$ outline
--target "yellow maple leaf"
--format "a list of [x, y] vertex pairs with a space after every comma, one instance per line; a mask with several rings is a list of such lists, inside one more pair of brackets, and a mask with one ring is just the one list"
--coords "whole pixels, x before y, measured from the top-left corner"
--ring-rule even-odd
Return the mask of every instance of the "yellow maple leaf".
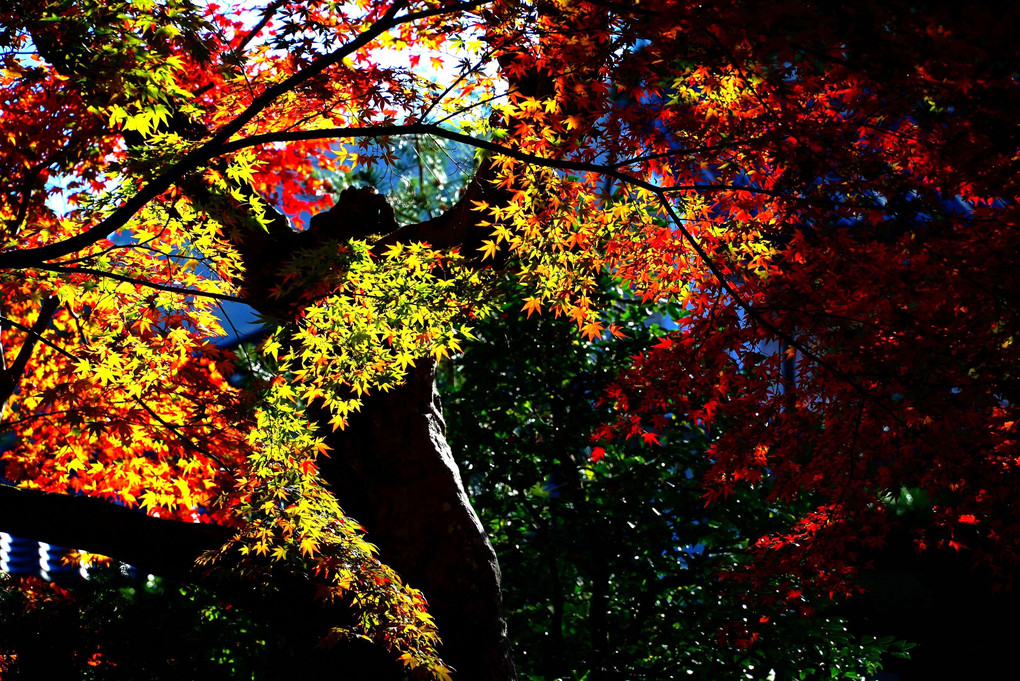
[[314, 555], [318, 548], [317, 542], [314, 539], [307, 537], [302, 539], [299, 546], [301, 553], [309, 557]]
[[477, 249], [478, 250], [483, 252], [483, 261], [488, 258], [494, 258], [498, 248], [496, 244], [493, 240], [483, 240], [483, 246]]

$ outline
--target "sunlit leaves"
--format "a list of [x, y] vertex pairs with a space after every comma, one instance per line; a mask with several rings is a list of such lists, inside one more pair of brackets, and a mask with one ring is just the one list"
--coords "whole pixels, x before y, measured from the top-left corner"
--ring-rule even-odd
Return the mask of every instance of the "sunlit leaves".
[[435, 652], [439, 639], [420, 592], [403, 584], [398, 576], [375, 557], [375, 548], [364, 540], [363, 529], [345, 515], [317, 474], [316, 457], [328, 455], [328, 448], [305, 415], [302, 402], [287, 380], [287, 361], [278, 366], [283, 375], [272, 378], [264, 388], [251, 431], [246, 437], [251, 451], [230, 503], [230, 512], [245, 521], [217, 560], [237, 552], [242, 572], [258, 574], [271, 572], [273, 563], [301, 564], [321, 582], [321, 596], [328, 600], [341, 599], [351, 603], [355, 625], [331, 632], [331, 638], [365, 637], [402, 654], [406, 665], [440, 675], [447, 671]]
[[[386, 390], [402, 382], [404, 374], [415, 361], [430, 354], [439, 358], [460, 351], [458, 335], [470, 335], [467, 318], [486, 313], [484, 280], [477, 271], [464, 267], [459, 256], [440, 253], [419, 244], [389, 248], [382, 257], [373, 256], [366, 242], [351, 241], [345, 245], [327, 244], [325, 250], [300, 254], [287, 268], [294, 285], [309, 301], [303, 308], [291, 350], [281, 359], [291, 368], [306, 400], [318, 397], [336, 416], [335, 426], [342, 426], [348, 414], [359, 407], [361, 396], [372, 390]], [[335, 290], [319, 293], [303, 279], [310, 274], [321, 284], [333, 283]], [[266, 344], [267, 351], [278, 352], [281, 345], [277, 335]]]
[[[492, 238], [484, 241], [483, 258], [494, 257], [501, 247], [519, 262], [519, 280], [535, 292], [526, 301], [528, 312], [548, 308], [556, 315], [564, 315], [574, 320], [581, 331], [590, 338], [600, 335], [606, 326], [599, 320], [599, 311], [595, 301], [598, 278], [604, 270], [618, 271], [627, 253], [622, 246], [643, 239], [643, 231], [654, 226], [659, 204], [646, 193], [622, 188], [611, 197], [599, 185], [602, 179], [595, 176], [580, 178], [528, 167], [505, 158], [501, 163], [501, 182], [513, 192], [513, 200], [502, 206], [476, 205], [474, 209], [488, 217], [480, 224], [492, 230]], [[664, 289], [656, 288], [648, 296], [662, 295]], [[514, 176], [515, 168], [524, 174], [521, 178]]]

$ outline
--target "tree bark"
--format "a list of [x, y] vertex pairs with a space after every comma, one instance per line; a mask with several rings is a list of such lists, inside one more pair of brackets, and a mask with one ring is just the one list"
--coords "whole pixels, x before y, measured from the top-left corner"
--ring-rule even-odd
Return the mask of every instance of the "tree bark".
[[[444, 642], [440, 653], [455, 670], [455, 678], [474, 681], [512, 681], [516, 676], [502, 610], [499, 569], [495, 553], [470, 503], [448, 443], [435, 382], [435, 362], [422, 360], [400, 388], [368, 397], [361, 412], [352, 417], [347, 428], [331, 435], [332, 457], [321, 461], [321, 470], [347, 512], [366, 527], [369, 540], [380, 547], [380, 558], [426, 596]], [[219, 526], [158, 519], [102, 500], [0, 486], [0, 529], [22, 536], [105, 554], [161, 576], [195, 581], [226, 590], [225, 596], [250, 603], [258, 600], [254, 585], [224, 581], [221, 576], [210, 581], [193, 571], [195, 559], [206, 551], [215, 549], [229, 538], [231, 530]], [[289, 609], [311, 615], [325, 633], [328, 615], [312, 601], [308, 583], [283, 585], [287, 593], [302, 593], [302, 605], [288, 598]], [[328, 415], [318, 414], [326, 431]], [[280, 612], [279, 603], [262, 605]]]
[[424, 592], [444, 642], [441, 650], [444, 660], [456, 670], [455, 678], [473, 681], [506, 681], [516, 678], [502, 608], [499, 569], [494, 551], [470, 503], [445, 435], [445, 426], [435, 385], [435, 362], [423, 359], [398, 389], [368, 397], [361, 412], [353, 416], [345, 430], [334, 433], [330, 444], [336, 451], [320, 467], [346, 512], [365, 526], [368, 540], [380, 547], [380, 559], [395, 569], [408, 583]]
[[[380, 558], [426, 596], [444, 642], [440, 653], [455, 670], [455, 678], [467, 681], [512, 681], [516, 676], [502, 610], [499, 569], [495, 553], [469, 500], [448, 444], [435, 381], [435, 362], [423, 360], [401, 387], [369, 397], [361, 412], [352, 417], [347, 429], [332, 434], [333, 456], [320, 461], [322, 471], [347, 512], [366, 527], [369, 540], [380, 547]], [[98, 499], [0, 486], [0, 528], [15, 535], [106, 554], [149, 572], [175, 579], [193, 581], [223, 591], [225, 597], [292, 624], [303, 623], [311, 636], [326, 634], [331, 620], [344, 613], [323, 608], [312, 600], [313, 587], [303, 579], [280, 585], [279, 597], [267, 597], [253, 584], [216, 572], [210, 578], [194, 570], [194, 561], [203, 553], [220, 547], [233, 532], [221, 526], [161, 519]], [[356, 667], [375, 678], [396, 678], [390, 661], [372, 651], [346, 646], [328, 657], [348, 669]], [[328, 414], [318, 414], [326, 431]]]

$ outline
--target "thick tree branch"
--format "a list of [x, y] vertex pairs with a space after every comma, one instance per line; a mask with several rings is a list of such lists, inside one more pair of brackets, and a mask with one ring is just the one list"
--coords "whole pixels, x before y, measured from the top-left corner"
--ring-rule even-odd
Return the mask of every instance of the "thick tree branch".
[[351, 138], [367, 139], [411, 135], [428, 135], [460, 143], [537, 166], [557, 170], [597, 173], [655, 193], [685, 191], [728, 191], [794, 198], [785, 193], [751, 186], [743, 186], [721, 183], [702, 183], [664, 187], [620, 170], [620, 168], [654, 158], [687, 154], [730, 148], [736, 143], [674, 150], [667, 153], [622, 160], [605, 164], [543, 156], [526, 152], [492, 141], [443, 128], [436, 124], [414, 124], [357, 128], [327, 128], [312, 130], [285, 131], [256, 135], [231, 141], [223, 145], [222, 153], [230, 153], [249, 147], [280, 142]]
[[207, 572], [196, 569], [196, 560], [204, 554], [219, 548], [232, 536], [232, 530], [221, 525], [193, 523], [151, 517], [137, 511], [95, 498], [57, 494], [0, 485], [0, 531], [35, 540], [105, 555], [129, 564], [145, 572], [174, 580], [215, 587], [218, 595], [247, 608], [258, 617], [277, 622], [295, 634], [295, 640], [309, 641], [307, 655], [320, 657], [319, 666], [335, 669], [340, 664], [356, 678], [371, 678], [385, 681], [405, 678], [400, 664], [386, 651], [361, 640], [340, 644], [331, 650], [313, 649], [314, 642], [323, 640], [333, 625], [347, 623], [347, 603], [326, 607], [314, 598], [316, 585], [305, 576], [284, 571], [274, 576], [274, 589], [268, 590], [249, 578], [221, 570]]
[[27, 335], [16, 357], [10, 367], [5, 367], [0, 375], [0, 405], [6, 406], [8, 400], [14, 391], [38, 342], [42, 340], [42, 334], [50, 322], [59, 304], [59, 300], [54, 296], [46, 299], [41, 306], [38, 317], [32, 327], [27, 330]]
[[187, 577], [194, 567], [196, 559], [204, 553], [222, 546], [231, 536], [232, 530], [218, 525], [194, 523], [150, 517], [138, 511], [94, 498], [51, 493], [0, 484], [0, 530], [19, 536], [62, 546], [68, 546], [112, 557], [152, 573], [175, 578]]

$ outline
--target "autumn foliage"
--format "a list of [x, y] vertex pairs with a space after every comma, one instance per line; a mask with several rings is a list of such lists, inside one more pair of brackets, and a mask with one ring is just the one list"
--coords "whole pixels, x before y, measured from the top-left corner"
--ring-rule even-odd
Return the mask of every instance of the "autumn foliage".
[[[861, 548], [882, 544], [904, 491], [929, 499], [918, 545], [948, 545], [1009, 572], [1020, 557], [1017, 450], [1017, 142], [1018, 78], [1014, 25], [986, 8], [865, 2], [834, 10], [821, 3], [743, 3], [518, 1], [272, 2], [260, 11], [209, 2], [10, 2], [1, 11], [0, 306], [3, 317], [3, 475], [10, 485], [102, 499], [156, 516], [229, 527], [227, 543], [203, 557], [204, 565], [267, 576], [283, 566], [315, 576], [322, 596], [351, 604], [355, 622], [334, 637], [369, 637], [423, 676], [446, 677], [426, 599], [376, 558], [359, 525], [345, 515], [319, 468], [333, 437], [372, 395], [397, 387], [414, 365], [450, 357], [500, 299], [501, 272], [514, 274], [529, 314], [565, 316], [588, 341], [622, 334], [601, 308], [600, 279], [609, 274], [639, 299], [673, 301], [681, 311], [673, 331], [637, 357], [604, 398], [616, 415], [594, 433], [595, 446], [630, 438], [651, 446], [693, 426], [708, 436], [707, 503], [742, 489], [812, 509], [790, 527], [757, 539], [750, 583], [791, 585], [760, 596], [780, 602], [800, 589], [849, 593]], [[461, 199], [442, 213], [398, 223], [384, 198], [362, 189], [333, 193], [331, 175], [394, 162], [390, 143], [400, 137], [431, 137], [475, 148], [474, 167], [461, 167]], [[266, 333], [255, 351], [224, 349], [224, 303], [243, 302], [258, 311]]]

